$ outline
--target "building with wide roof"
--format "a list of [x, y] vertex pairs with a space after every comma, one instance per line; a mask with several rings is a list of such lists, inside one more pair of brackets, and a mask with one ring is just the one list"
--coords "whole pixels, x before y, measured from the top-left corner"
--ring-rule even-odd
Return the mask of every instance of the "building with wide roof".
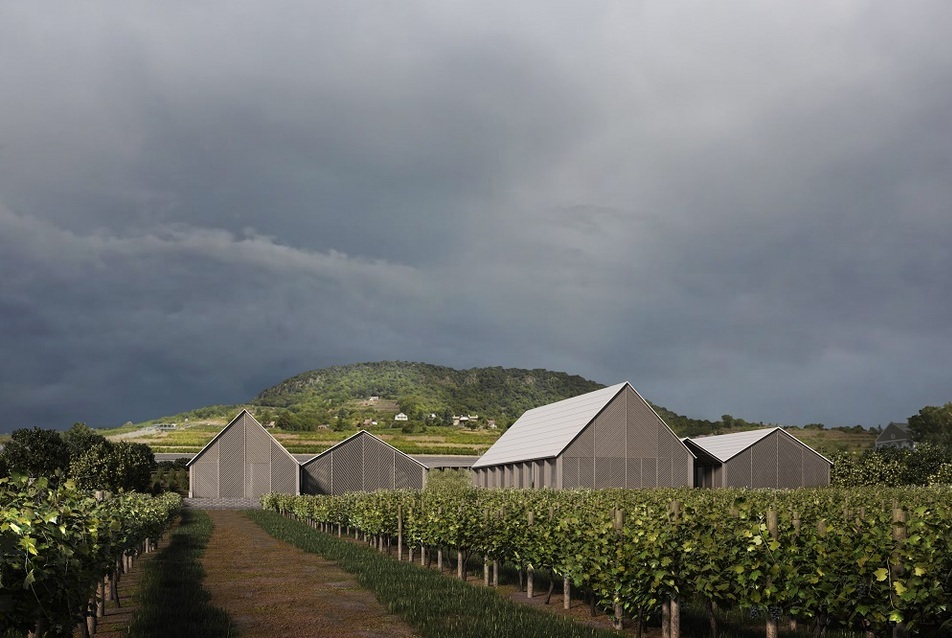
[[527, 410], [472, 467], [475, 485], [483, 487], [548, 488], [579, 488], [692, 486], [694, 478], [694, 455], [627, 381], [575, 397]]
[[695, 486], [702, 487], [793, 488], [829, 485], [832, 462], [781, 428], [776, 427], [728, 434], [685, 439], [685, 443], [695, 455]]
[[300, 483], [298, 462], [247, 410], [243, 410], [186, 464], [189, 469], [189, 496], [193, 498], [256, 498], [270, 492], [298, 494]]

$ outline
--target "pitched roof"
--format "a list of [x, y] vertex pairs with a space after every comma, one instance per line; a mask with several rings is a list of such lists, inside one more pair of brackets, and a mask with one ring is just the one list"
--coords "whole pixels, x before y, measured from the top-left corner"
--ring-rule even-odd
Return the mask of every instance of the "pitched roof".
[[776, 432], [788, 437], [814, 453], [828, 462], [831, 462], [798, 439], [779, 427], [764, 429], [686, 439], [685, 442], [697, 447], [720, 462], [724, 463], [768, 436]]
[[550, 458], [559, 455], [595, 417], [611, 401], [626, 387], [631, 387], [627, 381], [612, 386], [528, 410], [473, 464], [474, 468], [534, 459]]
[[305, 461], [301, 462], [301, 466], [305, 466], [319, 458], [324, 456], [336, 449], [362, 436], [366, 436], [394, 451], [398, 454], [404, 456], [420, 466], [428, 469], [427, 465], [399, 450], [385, 441], [365, 430], [361, 430], [339, 442], [320, 453]]
[[290, 452], [266, 429], [261, 425], [247, 409], [242, 409], [240, 413], [237, 415], [221, 430], [197, 453], [188, 460], [186, 467], [190, 466], [205, 453], [207, 449], [211, 448], [222, 435], [244, 417], [250, 418], [251, 422], [263, 431], [273, 442], [277, 443], [281, 450], [289, 457], [297, 463], [298, 462]]
[[911, 434], [908, 423], [894, 422], [890, 422], [878, 436], [876, 442], [887, 441], [901, 440], [911, 438]]

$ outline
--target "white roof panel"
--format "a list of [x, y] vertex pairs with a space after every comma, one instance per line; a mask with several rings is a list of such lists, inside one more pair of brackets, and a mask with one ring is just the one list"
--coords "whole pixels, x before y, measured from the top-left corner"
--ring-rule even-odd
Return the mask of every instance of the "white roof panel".
[[628, 383], [624, 382], [606, 388], [528, 410], [471, 466], [475, 468], [500, 464], [555, 457], [565, 449], [574, 439], [595, 417]]
[[722, 462], [725, 462], [737, 454], [750, 447], [776, 430], [782, 428], [770, 428], [720, 435], [708, 436], [696, 438], [689, 438], [690, 442], [696, 445]]

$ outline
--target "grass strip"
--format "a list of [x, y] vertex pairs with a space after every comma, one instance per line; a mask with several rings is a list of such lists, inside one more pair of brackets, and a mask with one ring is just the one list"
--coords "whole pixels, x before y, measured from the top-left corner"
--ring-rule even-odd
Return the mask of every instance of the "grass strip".
[[371, 548], [316, 531], [304, 524], [289, 520], [271, 511], [253, 510], [247, 512], [248, 516], [274, 537], [307, 551], [321, 555], [355, 576], [361, 585], [374, 593], [390, 612], [401, 616], [423, 637], [483, 638], [487, 636], [521, 638], [598, 638], [615, 637], [616, 633], [585, 626], [549, 613], [514, 603], [497, 595], [493, 590], [472, 586], [405, 562], [400, 562]]
[[158, 638], [172, 636], [200, 636], [213, 638], [237, 635], [227, 614], [222, 610], [209, 604], [211, 596], [201, 585], [205, 572], [199, 560], [207, 546], [214, 525], [206, 512], [185, 508], [182, 513], [182, 523], [172, 531], [169, 544], [145, 565], [140, 585], [139, 605], [130, 626], [129, 635], [134, 638]]

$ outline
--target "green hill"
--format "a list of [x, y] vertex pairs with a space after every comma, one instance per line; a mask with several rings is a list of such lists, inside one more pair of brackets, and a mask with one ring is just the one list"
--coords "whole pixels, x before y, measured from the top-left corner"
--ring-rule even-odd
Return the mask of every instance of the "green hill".
[[254, 405], [288, 409], [304, 420], [326, 421], [335, 418], [344, 409], [347, 418], [382, 413], [402, 411], [412, 420], [423, 422], [435, 419], [441, 423], [455, 415], [478, 415], [481, 420], [494, 419], [501, 425], [508, 425], [528, 409], [595, 390], [605, 386], [575, 375], [539, 369], [531, 370], [493, 367], [462, 370], [422, 363], [387, 361], [338, 366], [302, 373], [263, 391], [253, 401]]
[[[606, 387], [599, 383], [562, 372], [495, 367], [461, 370], [423, 363], [384, 361], [330, 367], [301, 373], [267, 389], [246, 404], [210, 406], [105, 433], [114, 436], [130, 436], [166, 451], [198, 450], [242, 407], [249, 408], [261, 423], [275, 422], [275, 433], [292, 451], [321, 451], [357, 428], [372, 429], [402, 450], [414, 453], [481, 453], [526, 410]], [[855, 427], [826, 429], [819, 423], [787, 430], [825, 455], [840, 450], [857, 450], [871, 447], [877, 432]], [[690, 418], [653, 404], [653, 408], [680, 437], [724, 433], [774, 425], [746, 421], [726, 415], [716, 421]], [[176, 431], [136, 434], [142, 426], [168, 422], [180, 424]], [[477, 416], [474, 430], [440, 427], [454, 424], [454, 416]], [[409, 416], [408, 422], [395, 423], [394, 417], [400, 411]], [[486, 429], [490, 421], [495, 421], [497, 429]]]

